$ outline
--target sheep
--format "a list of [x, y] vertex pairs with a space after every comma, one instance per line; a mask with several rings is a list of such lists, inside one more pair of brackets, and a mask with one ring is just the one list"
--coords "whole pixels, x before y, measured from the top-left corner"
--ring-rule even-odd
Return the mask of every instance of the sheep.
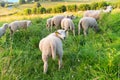
[[85, 36], [86, 36], [88, 32], [88, 28], [90, 27], [94, 29], [95, 29], [96, 33], [97, 31], [98, 33], [99, 29], [96, 19], [91, 17], [84, 17], [80, 19], [78, 25], [78, 36], [80, 33], [80, 29], [82, 28]]
[[61, 28], [58, 26], [61, 26], [61, 20], [66, 17], [73, 19], [76, 17], [72, 15], [68, 16], [62, 15], [56, 15], [58, 16], [54, 16], [51, 21], [51, 29], [52, 31], [52, 26], [55, 26], [56, 29]]
[[105, 13], [110, 13], [112, 10], [112, 6], [107, 6], [106, 10], [89, 10], [85, 11], [84, 15], [82, 16], [85, 17], [92, 17], [96, 19], [97, 20], [99, 20], [100, 16], [100, 15], [102, 12]]
[[51, 56], [52, 56], [52, 59], [55, 60], [56, 56], [57, 55], [59, 59], [58, 58], [59, 70], [61, 68], [62, 64], [62, 58], [63, 54], [62, 41], [63, 40], [66, 38], [66, 30], [62, 30], [60, 29], [55, 32], [50, 34], [46, 37], [41, 40], [40, 39], [39, 46], [40, 51], [41, 49], [42, 55], [42, 59], [44, 63], [43, 69], [44, 67], [43, 72], [46, 73], [47, 72], [48, 66], [48, 57]]
[[8, 27], [8, 23], [4, 23], [2, 26], [1, 28], [0, 26], [0, 38], [5, 34], [6, 30]]
[[48, 18], [46, 23], [46, 27], [48, 30], [48, 32], [50, 27], [51, 29], [51, 22], [52, 18]]
[[19, 21], [15, 21], [10, 23], [9, 26], [8, 26], [11, 32], [11, 34], [12, 34], [18, 30], [20, 28], [27, 29], [27, 27], [28, 27], [33, 23], [29, 20], [21, 20]]
[[75, 35], [75, 29], [73, 21], [69, 18], [63, 18], [61, 22], [61, 28], [67, 30], [67, 37], [68, 35], [68, 30], [74, 31], [73, 32], [74, 37]]

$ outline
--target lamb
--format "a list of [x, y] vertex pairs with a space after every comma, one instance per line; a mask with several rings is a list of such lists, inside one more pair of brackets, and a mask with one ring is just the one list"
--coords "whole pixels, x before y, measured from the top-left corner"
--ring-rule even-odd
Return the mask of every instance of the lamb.
[[58, 56], [59, 60], [58, 58], [59, 70], [61, 68], [62, 64], [62, 58], [63, 54], [62, 41], [63, 40], [66, 38], [66, 30], [60, 30], [62, 29], [55, 31], [57, 32], [52, 33], [46, 37], [41, 40], [39, 44], [39, 49], [41, 50], [42, 54], [42, 59], [44, 63], [44, 70], [43, 70], [45, 74], [47, 72], [48, 66], [48, 57], [51, 56], [52, 56], [52, 59], [55, 60], [57, 54]]
[[12, 34], [18, 30], [20, 28], [27, 29], [27, 27], [28, 27], [33, 23], [29, 20], [21, 20], [19, 21], [15, 21], [10, 23], [9, 26], [8, 26], [11, 32], [11, 34]]
[[67, 30], [67, 37], [68, 35], [68, 30], [71, 30], [72, 31], [74, 36], [75, 36], [75, 29], [73, 21], [69, 18], [64, 18], [63, 20], [62, 18], [61, 24], [61, 28]]
[[58, 16], [54, 16], [52, 19], [51, 24], [51, 30], [53, 25], [54, 27], [55, 25], [56, 30], [57, 29], [61, 28], [58, 26], [61, 26], [61, 20], [66, 17], [73, 19], [76, 17], [72, 15], [68, 16], [62, 15], [56, 15]]
[[7, 27], [8, 29], [8, 23], [4, 23], [2, 26], [1, 28], [0, 26], [0, 39], [6, 32]]
[[86, 36], [88, 32], [88, 28], [90, 27], [93, 28], [97, 33], [99, 30], [99, 29], [96, 19], [91, 17], [84, 17], [81, 19], [80, 20], [78, 24], [78, 36], [80, 33], [80, 29], [82, 28], [85, 36]]
[[97, 20], [99, 20], [100, 16], [100, 15], [102, 12], [105, 13], [110, 13], [112, 10], [112, 6], [107, 6], [106, 10], [89, 10], [85, 11], [84, 15], [82, 16], [85, 17], [92, 17], [96, 19]]
[[46, 23], [46, 27], [48, 30], [48, 32], [50, 27], [51, 29], [51, 22], [52, 18], [48, 18]]

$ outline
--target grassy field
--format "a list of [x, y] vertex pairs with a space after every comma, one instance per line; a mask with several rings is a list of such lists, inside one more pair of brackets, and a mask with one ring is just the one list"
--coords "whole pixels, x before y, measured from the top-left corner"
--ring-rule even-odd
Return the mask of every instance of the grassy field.
[[92, 29], [89, 29], [89, 34], [85, 38], [81, 32], [81, 35], [77, 35], [77, 27], [79, 20], [81, 16], [77, 14], [74, 15], [78, 16], [73, 20], [75, 24], [76, 30], [76, 35], [77, 36], [73, 37], [71, 32], [70, 35], [63, 43], [64, 52], [63, 59], [63, 66], [61, 70], [59, 72], [58, 68], [57, 59], [54, 61], [51, 59], [49, 59], [49, 63], [48, 72], [47, 74], [43, 74], [43, 62], [41, 58], [41, 53], [38, 47], [39, 43], [39, 41], [50, 33], [46, 29], [46, 18], [57, 14], [46, 14], [40, 15], [22, 16], [18, 16], [16, 15], [8, 17], [3, 17], [0, 21], [0, 26], [5, 22], [10, 22], [17, 19], [31, 19], [33, 23], [31, 27], [29, 27], [27, 31], [21, 30], [20, 31], [15, 33], [11, 40], [10, 36], [10, 32], [8, 29], [6, 34], [0, 39], [0, 80], [120, 80], [120, 11], [118, 10], [114, 10], [111, 14], [107, 15], [102, 15], [102, 17], [99, 21], [99, 26], [101, 30], [102, 31], [96, 34]]

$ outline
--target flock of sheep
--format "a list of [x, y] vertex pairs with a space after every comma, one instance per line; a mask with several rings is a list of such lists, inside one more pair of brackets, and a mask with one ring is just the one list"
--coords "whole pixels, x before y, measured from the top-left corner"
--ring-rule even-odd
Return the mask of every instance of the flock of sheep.
[[[62, 41], [63, 40], [66, 38], [66, 32], [68, 37], [68, 31], [70, 30], [72, 31], [74, 36], [75, 36], [75, 27], [73, 22], [72, 19], [75, 19], [75, 16], [72, 15], [68, 16], [60, 15], [56, 15], [58, 16], [55, 16], [51, 18], [47, 19], [46, 23], [46, 27], [47, 29], [52, 31], [53, 26], [54, 27], [58, 30], [50, 34], [41, 40], [40, 39], [39, 46], [40, 51], [41, 49], [42, 55], [42, 59], [44, 63], [43, 69], [44, 68], [43, 72], [46, 73], [48, 68], [48, 60], [49, 56], [52, 56], [52, 59], [55, 59], [57, 54], [58, 58], [59, 69], [60, 69], [62, 65], [62, 58], [63, 54]], [[99, 27], [98, 26], [97, 21], [100, 17], [101, 12], [108, 13], [112, 11], [112, 6], [108, 6], [106, 9], [107, 10], [89, 10], [85, 11], [85, 12], [83, 16], [79, 21], [78, 26], [78, 34], [80, 34], [80, 30], [82, 27], [83, 31], [83, 32], [86, 37], [88, 30], [89, 27], [94, 28], [96, 32], [99, 31]], [[15, 32], [20, 28], [28, 29], [26, 28], [28, 27], [33, 23], [29, 20], [22, 20], [20, 21], [16, 21], [12, 22], [9, 24], [5, 23], [1, 28], [0, 26], [0, 37], [4, 35], [6, 31], [7, 28], [9, 28], [12, 35]], [[61, 26], [61, 30], [60, 28]]]

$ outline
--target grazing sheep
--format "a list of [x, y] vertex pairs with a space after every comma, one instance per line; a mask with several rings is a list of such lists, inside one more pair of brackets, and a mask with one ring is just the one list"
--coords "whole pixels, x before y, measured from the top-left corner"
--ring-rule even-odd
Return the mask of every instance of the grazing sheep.
[[56, 26], [55, 27], [57, 30], [61, 24], [61, 20], [66, 17], [73, 19], [76, 17], [72, 15], [68, 16], [60, 15], [56, 15], [58, 16], [54, 16], [51, 21], [51, 28], [52, 30], [52, 26]]
[[0, 27], [0, 38], [5, 34], [7, 27], [8, 29], [8, 25], [9, 24], [5, 23], [1, 26], [3, 27]]
[[85, 11], [84, 15], [82, 16], [87, 17], [92, 17], [96, 19], [97, 21], [100, 17], [100, 15], [102, 12], [106, 13], [110, 13], [112, 10], [112, 6], [107, 6], [106, 10], [89, 10]]
[[89, 17], [82, 17], [84, 18], [80, 19], [78, 26], [78, 36], [80, 34], [80, 30], [82, 27], [85, 37], [88, 32], [88, 28], [90, 27], [94, 29], [95, 29], [96, 32], [100, 31], [99, 30], [97, 22], [95, 18]]
[[73, 21], [69, 18], [63, 18], [61, 22], [61, 28], [65, 30], [67, 30], [67, 36], [68, 34], [68, 30], [74, 31], [73, 32], [74, 37], [75, 35], [75, 29]]
[[48, 18], [46, 23], [46, 27], [48, 30], [48, 32], [50, 27], [51, 29], [51, 22], [52, 18]]
[[9, 28], [11, 32], [12, 35], [15, 31], [16, 33], [16, 29], [17, 30], [20, 28], [27, 29], [27, 27], [28, 27], [33, 23], [29, 20], [23, 20], [19, 21], [16, 21], [12, 22], [9, 24]]
[[41, 50], [42, 54], [42, 59], [44, 63], [44, 73], [48, 72], [47, 71], [48, 65], [48, 57], [51, 56], [52, 56], [53, 61], [56, 57], [57, 54], [58, 56], [59, 60], [58, 58], [59, 70], [61, 68], [62, 64], [63, 49], [62, 46], [62, 40], [64, 40], [66, 36], [66, 31], [64, 30], [57, 30], [56, 32], [52, 33], [46, 37], [41, 40], [39, 44], [39, 49]]

